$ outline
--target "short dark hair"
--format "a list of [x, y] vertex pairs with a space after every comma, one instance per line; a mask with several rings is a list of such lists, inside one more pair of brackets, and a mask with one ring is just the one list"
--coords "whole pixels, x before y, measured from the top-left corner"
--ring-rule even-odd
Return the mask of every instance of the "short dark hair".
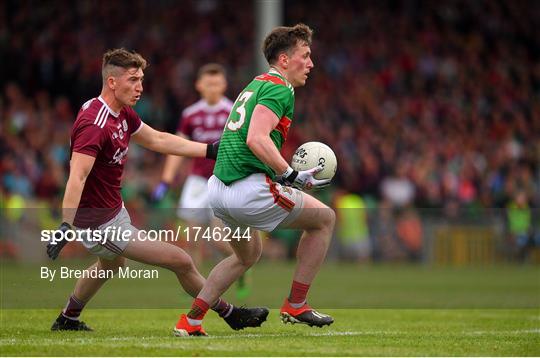
[[285, 52], [289, 53], [289, 51], [295, 47], [299, 41], [303, 42], [310, 46], [312, 42], [313, 29], [302, 23], [300, 23], [292, 27], [285, 27], [283, 26], [274, 28], [265, 38], [263, 44], [262, 49], [267, 62], [271, 65], [275, 63], [281, 53]]
[[208, 74], [211, 75], [215, 75], [220, 74], [224, 76], [226, 76], [226, 72], [225, 68], [221, 65], [216, 63], [210, 63], [203, 65], [198, 71], [197, 75], [197, 79], [199, 79], [204, 75]]
[[134, 51], [129, 51], [123, 48], [122, 48], [108, 50], [103, 56], [102, 69], [103, 82], [110, 75], [114, 67], [119, 67], [125, 69], [136, 68], [140, 68], [144, 70], [148, 65], [147, 61], [139, 54]]

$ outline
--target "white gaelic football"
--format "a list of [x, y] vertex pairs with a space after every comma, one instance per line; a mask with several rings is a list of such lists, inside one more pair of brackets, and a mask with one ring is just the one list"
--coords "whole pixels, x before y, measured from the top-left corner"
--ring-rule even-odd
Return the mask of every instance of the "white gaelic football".
[[307, 142], [298, 148], [292, 158], [291, 166], [294, 170], [301, 171], [313, 168], [320, 164], [325, 168], [321, 171], [313, 177], [320, 180], [325, 179], [332, 179], [336, 173], [337, 167], [337, 159], [332, 149], [324, 143], [318, 142]]

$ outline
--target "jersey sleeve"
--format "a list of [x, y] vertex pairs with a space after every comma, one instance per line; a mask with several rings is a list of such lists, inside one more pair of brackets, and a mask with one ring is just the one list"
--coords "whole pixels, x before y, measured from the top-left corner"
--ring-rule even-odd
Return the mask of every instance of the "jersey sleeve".
[[94, 124], [89, 123], [76, 129], [73, 136], [73, 152], [82, 153], [93, 157], [97, 157], [98, 153], [100, 152], [104, 145], [106, 135], [106, 131]]
[[293, 95], [291, 90], [287, 87], [282, 85], [271, 84], [267, 84], [261, 88], [261, 89], [257, 103], [263, 105], [273, 111], [277, 116], [280, 119], [289, 112], [289, 110], [293, 102]]
[[137, 113], [131, 108], [129, 108], [127, 112], [128, 125], [129, 131], [131, 135], [135, 134], [142, 128], [143, 122]]

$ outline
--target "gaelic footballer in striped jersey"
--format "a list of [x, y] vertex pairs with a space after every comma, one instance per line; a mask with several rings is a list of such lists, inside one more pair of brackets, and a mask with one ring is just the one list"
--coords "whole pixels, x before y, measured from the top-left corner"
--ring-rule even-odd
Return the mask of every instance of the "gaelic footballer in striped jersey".
[[194, 301], [188, 314], [181, 317], [174, 331], [179, 335], [188, 335], [203, 329], [201, 324], [211, 302], [224, 292], [237, 278], [258, 261], [263, 246], [257, 230], [270, 232], [277, 228], [295, 228], [304, 230], [297, 252], [298, 266], [293, 277], [291, 290], [281, 309], [282, 322], [299, 323], [321, 327], [333, 323], [333, 319], [312, 309], [306, 302], [307, 293], [326, 255], [335, 222], [335, 212], [303, 190], [326, 187], [331, 179], [317, 179], [313, 176], [324, 169], [320, 165], [300, 171], [294, 170], [282, 156], [280, 150], [287, 137], [290, 127], [293, 122], [295, 88], [305, 85], [308, 76], [314, 65], [311, 59], [311, 47], [312, 30], [302, 23], [292, 27], [277, 27], [264, 40], [263, 51], [270, 67], [267, 73], [255, 77], [237, 97], [225, 126], [213, 175], [209, 180], [209, 200], [215, 215], [231, 228], [255, 228], [251, 240], [230, 241], [235, 248], [235, 254], [219, 263], [211, 272], [204, 287]]

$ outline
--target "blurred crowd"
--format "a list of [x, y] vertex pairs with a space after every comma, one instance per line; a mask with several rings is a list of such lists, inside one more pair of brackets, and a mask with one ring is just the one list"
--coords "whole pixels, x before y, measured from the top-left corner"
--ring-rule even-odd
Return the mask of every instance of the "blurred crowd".
[[[101, 89], [101, 56], [108, 48], [121, 47], [137, 50], [151, 63], [145, 74], [145, 94], [135, 108], [145, 122], [158, 129], [174, 132], [182, 109], [198, 99], [193, 87], [194, 77], [199, 66], [210, 61], [224, 64], [229, 71], [230, 84], [229, 93], [234, 94], [251, 78], [253, 31], [252, 2], [236, 2], [247, 6], [230, 6], [235, 2], [203, 1], [184, 1], [180, 7], [175, 1], [136, 1], [129, 4], [124, 2], [56, 1], [45, 3], [7, 1], [0, 9], [0, 44], [0, 56], [3, 60], [0, 73], [2, 95], [0, 101], [1, 125], [1, 154], [0, 175], [3, 192], [20, 194], [24, 199], [35, 198], [53, 200], [63, 193], [69, 156], [69, 131], [80, 107], [86, 100], [97, 96]], [[138, 151], [132, 145], [127, 176], [132, 169], [146, 174], [134, 176], [141, 181], [125, 181], [126, 185], [144, 194], [150, 191], [161, 164], [160, 157], [153, 153]]]
[[305, 13], [302, 0], [289, 7], [289, 17], [303, 19], [316, 29], [314, 52], [316, 67], [306, 89], [297, 90], [297, 112], [302, 134], [307, 138], [318, 138], [329, 143], [339, 154], [339, 183], [349, 190], [385, 198], [397, 205], [413, 203], [420, 207], [440, 207], [445, 205], [502, 207], [520, 191], [524, 191], [529, 202], [539, 207], [540, 157], [540, 38], [537, 33], [540, 23], [540, 7], [538, 2], [466, 1], [421, 2], [417, 1], [384, 2], [380, 5], [352, 1], [340, 7], [331, 2], [320, 1], [312, 5], [316, 11]]
[[[304, 22], [315, 29], [313, 52], [315, 66], [305, 87], [296, 90], [295, 120], [284, 153], [289, 159], [297, 146], [306, 141], [317, 140], [330, 144], [338, 156], [338, 173], [334, 182], [338, 192], [355, 193], [374, 202], [396, 207], [444, 208], [481, 207], [506, 207], [517, 201], [528, 208], [537, 208], [540, 203], [540, 55], [540, 3], [533, 1], [381, 1], [377, 2], [284, 0], [285, 24]], [[229, 83], [228, 95], [232, 100], [254, 75], [255, 25], [253, 2], [208, 0], [174, 1], [67, 1], [37, 2], [8, 0], [0, 8], [0, 119], [0, 181], [3, 197], [16, 196], [20, 200], [44, 200], [57, 207], [66, 181], [69, 152], [69, 131], [81, 104], [98, 95], [101, 87], [101, 55], [106, 49], [120, 46], [136, 50], [151, 62], [145, 74], [145, 93], [136, 108], [143, 120], [158, 129], [174, 132], [181, 109], [198, 99], [192, 85], [197, 68], [206, 62], [219, 62], [227, 68]], [[125, 198], [145, 206], [160, 172], [163, 159], [157, 154], [131, 147], [124, 187]]]

